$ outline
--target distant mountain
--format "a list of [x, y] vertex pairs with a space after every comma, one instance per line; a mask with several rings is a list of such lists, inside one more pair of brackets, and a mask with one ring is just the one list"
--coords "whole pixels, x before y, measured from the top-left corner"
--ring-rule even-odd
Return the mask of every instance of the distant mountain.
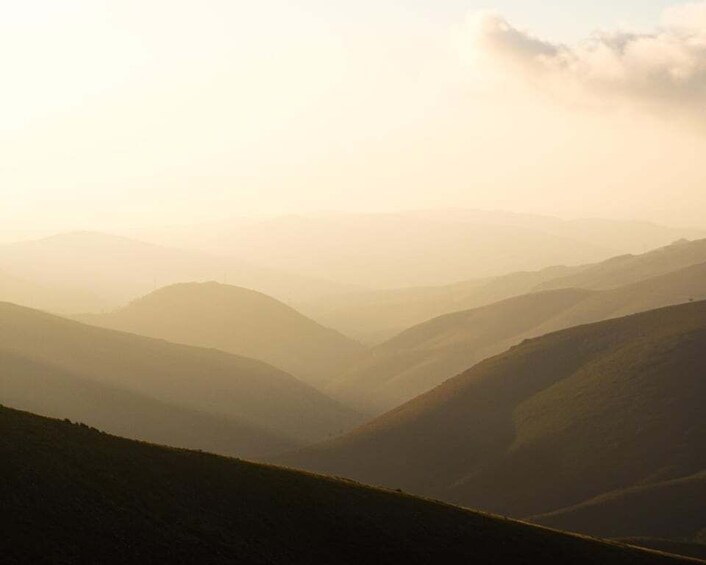
[[[162, 402], [215, 416], [235, 419], [299, 441], [314, 441], [349, 428], [360, 421], [358, 415], [287, 373], [261, 362], [210, 349], [202, 349], [95, 327], [6, 303], [0, 303], [0, 343], [3, 350], [29, 360], [47, 364], [78, 377], [156, 399]], [[30, 382], [42, 386], [36, 380]]]
[[0, 301], [11, 302], [40, 309], [65, 313], [80, 311], [87, 311], [99, 308], [103, 303], [100, 298], [86, 290], [80, 290], [54, 285], [43, 285], [25, 278], [17, 277], [9, 273], [0, 271]]
[[46, 416], [59, 417], [89, 423], [93, 426], [126, 437], [179, 447], [205, 450], [226, 455], [256, 458], [302, 445], [282, 433], [277, 433], [233, 417], [219, 416], [166, 403], [142, 394], [77, 375], [48, 363], [29, 359], [0, 349], [0, 403]]
[[317, 320], [367, 343], [379, 344], [408, 328], [444, 314], [476, 308], [519, 295], [555, 289], [576, 288], [603, 290], [626, 285], [706, 262], [706, 239], [692, 241], [682, 241], [639, 255], [623, 255], [595, 264], [550, 267], [538, 271], [518, 272], [485, 279], [476, 279], [445, 286], [361, 292], [325, 297], [300, 305], [300, 309]]
[[275, 459], [280, 463], [396, 488], [502, 514], [521, 517], [552, 512], [585, 502], [608, 493], [690, 476], [706, 469], [706, 415], [701, 404], [706, 393], [706, 300], [564, 330], [527, 341], [502, 354], [482, 362], [426, 394], [337, 439]]
[[532, 517], [533, 522], [559, 529], [575, 531], [595, 536], [617, 538], [667, 538], [687, 540], [697, 540], [706, 545], [706, 470], [693, 476], [638, 486], [605, 494], [575, 506], [548, 514]]
[[416, 326], [370, 351], [363, 359], [331, 384], [327, 391], [337, 398], [366, 410], [382, 413], [431, 389], [483, 359], [501, 352], [523, 340], [570, 327], [686, 302], [706, 299], [706, 262], [633, 284], [604, 291], [573, 289], [552, 290], [519, 296], [480, 308], [446, 315]]
[[[325, 281], [260, 267], [242, 260], [160, 246], [126, 238], [93, 232], [73, 232], [35, 240], [0, 245], [0, 269], [49, 287], [65, 287], [90, 293], [101, 299], [92, 309], [113, 309], [159, 286], [181, 282], [227, 279], [233, 283], [267, 292], [284, 301], [302, 300], [353, 289]], [[44, 306], [39, 300], [29, 305], [35, 307]], [[55, 310], [68, 311], [67, 307], [61, 304]]]
[[194, 452], [173, 450], [113, 437], [83, 426], [0, 408], [0, 503], [5, 517], [0, 544], [3, 563], [101, 563], [106, 565], [131, 563], [236, 564], [405, 564], [496, 562], [522, 564], [571, 563], [577, 565], [664, 565], [688, 562], [681, 558], [559, 533], [396, 493], [377, 490], [346, 482]]
[[113, 313], [80, 317], [82, 321], [100, 326], [192, 345], [213, 348], [264, 361], [287, 371], [311, 384], [323, 386], [363, 354], [364, 348], [352, 340], [309, 319], [290, 307], [262, 293], [242, 288], [210, 282], [178, 284], [160, 289]]
[[590, 265], [571, 274], [548, 281], [539, 285], [538, 290], [573, 287], [602, 290], [622, 286], [698, 264], [706, 262], [706, 238], [694, 241], [681, 240], [665, 247], [637, 256], [630, 255], [622, 256], [594, 265]]
[[551, 217], [495, 211], [463, 210], [432, 210], [391, 213], [344, 213], [328, 212], [226, 222], [162, 233], [161, 241], [176, 241], [180, 246], [191, 245], [210, 252], [235, 256], [275, 268], [334, 280], [341, 283], [377, 288], [443, 285], [470, 279], [502, 275], [510, 271], [539, 269], [556, 264], [574, 265], [602, 260], [615, 255], [644, 252], [680, 239], [706, 237], [706, 232], [688, 229], [676, 229], [643, 222], [596, 220], [567, 221]]

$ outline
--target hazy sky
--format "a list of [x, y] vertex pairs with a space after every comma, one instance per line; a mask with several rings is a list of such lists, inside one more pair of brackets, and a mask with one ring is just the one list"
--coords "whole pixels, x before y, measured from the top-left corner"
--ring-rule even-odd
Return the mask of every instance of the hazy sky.
[[0, 1], [0, 66], [4, 75], [0, 96], [0, 225], [7, 229], [108, 229], [198, 222], [252, 213], [456, 207], [498, 208], [570, 216], [638, 217], [676, 224], [706, 225], [706, 2], [685, 3], [654, 0], [473, 1], [449, 0], [257, 0], [24, 0], [20, 2]]

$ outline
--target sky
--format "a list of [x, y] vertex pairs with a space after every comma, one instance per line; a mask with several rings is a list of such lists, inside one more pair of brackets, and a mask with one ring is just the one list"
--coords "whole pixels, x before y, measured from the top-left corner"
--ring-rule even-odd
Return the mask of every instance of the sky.
[[0, 103], [0, 225], [5, 229], [120, 229], [217, 221], [233, 216], [309, 212], [323, 210], [364, 211], [454, 207], [510, 210], [573, 217], [637, 218], [706, 228], [706, 3], [647, 0], [594, 1], [357, 0], [242, 1], [234, 0], [0, 0], [0, 67], [4, 72]]

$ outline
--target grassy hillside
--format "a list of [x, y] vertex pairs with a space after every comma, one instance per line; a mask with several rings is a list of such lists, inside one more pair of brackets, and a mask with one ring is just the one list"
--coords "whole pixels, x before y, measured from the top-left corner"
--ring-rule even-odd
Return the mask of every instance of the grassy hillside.
[[285, 304], [256, 291], [212, 282], [179, 284], [160, 289], [111, 314], [85, 316], [80, 319], [89, 323], [110, 328], [197, 346], [212, 347], [236, 354], [261, 360], [276, 366], [312, 384], [322, 386], [361, 355], [365, 349], [352, 340], [311, 320]]
[[473, 310], [446, 315], [412, 328], [372, 350], [364, 359], [338, 378], [328, 390], [331, 394], [362, 409], [383, 412], [425, 392], [483, 359], [501, 352], [523, 340], [570, 327], [694, 300], [706, 299], [706, 262], [670, 273], [607, 291], [563, 289], [525, 295]]
[[532, 518], [533, 522], [556, 528], [580, 532], [603, 537], [620, 538], [666, 538], [706, 542], [706, 471], [689, 477], [637, 486], [632, 488], [609, 493], [572, 507]]
[[201, 449], [216, 453], [244, 457], [257, 457], [295, 447], [298, 443], [284, 435], [233, 417], [218, 416], [166, 403], [144, 395], [82, 377], [48, 363], [32, 360], [0, 349], [0, 403], [46, 416], [65, 418], [83, 422], [121, 436], [184, 448]]
[[476, 279], [449, 285], [421, 288], [408, 288], [351, 294], [325, 298], [306, 305], [304, 311], [323, 323], [369, 343], [379, 344], [408, 328], [444, 314], [477, 308], [520, 295], [549, 290], [572, 288], [603, 290], [627, 285], [706, 262], [706, 239], [692, 241], [683, 241], [639, 255], [622, 255], [599, 263], [574, 266], [557, 266], [535, 271], [519, 272], [483, 279]]
[[253, 424], [301, 441], [322, 439], [357, 422], [359, 416], [288, 374], [264, 363], [214, 350], [197, 348], [95, 327], [7, 303], [0, 303], [0, 341], [3, 349], [29, 360], [46, 363], [79, 377], [153, 398], [169, 404]]
[[376, 490], [349, 483], [200, 453], [168, 449], [109, 436], [84, 426], [39, 417], [0, 407], [0, 501], [5, 519], [0, 544], [3, 563], [89, 563], [272, 564], [406, 564], [496, 562], [523, 564], [568, 563], [579, 565], [656, 565], [685, 562], [680, 558], [558, 533], [392, 492]]
[[482, 362], [430, 392], [337, 439], [278, 459], [286, 464], [439, 497], [473, 507], [515, 516], [525, 516], [559, 510], [613, 491], [689, 476], [706, 468], [706, 423], [702, 403], [706, 393], [706, 302], [696, 302], [565, 330], [527, 341], [505, 353]]

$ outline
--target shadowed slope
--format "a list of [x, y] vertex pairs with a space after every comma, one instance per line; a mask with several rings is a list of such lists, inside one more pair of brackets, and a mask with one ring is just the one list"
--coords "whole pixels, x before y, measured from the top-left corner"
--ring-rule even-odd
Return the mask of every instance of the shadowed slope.
[[706, 299], [706, 262], [609, 291], [595, 291], [572, 289], [554, 290], [517, 297], [478, 309], [443, 316], [410, 329], [371, 351], [367, 358], [342, 375], [328, 390], [335, 396], [367, 410], [384, 411], [425, 392], [483, 359], [501, 352], [523, 340], [570, 327], [694, 300]]
[[364, 348], [350, 339], [307, 318], [288, 306], [268, 296], [252, 290], [211, 282], [179, 284], [160, 289], [111, 314], [86, 316], [80, 317], [85, 322], [105, 327], [202, 347], [211, 347], [232, 353], [261, 360], [281, 368], [314, 385], [322, 386], [363, 353]]
[[298, 443], [282, 435], [232, 417], [221, 417], [165, 403], [146, 396], [77, 376], [63, 369], [0, 350], [0, 402], [46, 416], [65, 418], [83, 422], [121, 436], [184, 448], [201, 449], [227, 455], [246, 457], [256, 457], [294, 447]]
[[95, 327], [6, 303], [0, 303], [0, 342], [5, 350], [39, 362], [48, 363], [80, 377], [154, 398], [164, 402], [215, 415], [241, 419], [303, 441], [322, 439], [357, 422], [357, 415], [286, 373], [261, 362], [209, 349], [202, 349]]
[[706, 302], [697, 302], [570, 329], [530, 340], [480, 364], [441, 386], [339, 439], [277, 459], [287, 464], [440, 497], [463, 504], [515, 516], [525, 516], [564, 508], [611, 491], [687, 476], [706, 468], [706, 425], [702, 402], [706, 394]]
[[686, 478], [648, 484], [606, 494], [578, 505], [551, 513], [532, 517], [533, 522], [557, 528], [605, 537], [618, 538], [668, 538], [706, 542], [706, 471]]
[[31, 563], [96, 562], [106, 564], [142, 563], [223, 564], [406, 564], [496, 562], [520, 564], [570, 563], [574, 565], [655, 565], [685, 562], [679, 558], [576, 537], [479, 514], [433, 502], [324, 478], [192, 452], [178, 451], [116, 438], [84, 427], [0, 408], [0, 503], [7, 519], [0, 540], [3, 563]]

